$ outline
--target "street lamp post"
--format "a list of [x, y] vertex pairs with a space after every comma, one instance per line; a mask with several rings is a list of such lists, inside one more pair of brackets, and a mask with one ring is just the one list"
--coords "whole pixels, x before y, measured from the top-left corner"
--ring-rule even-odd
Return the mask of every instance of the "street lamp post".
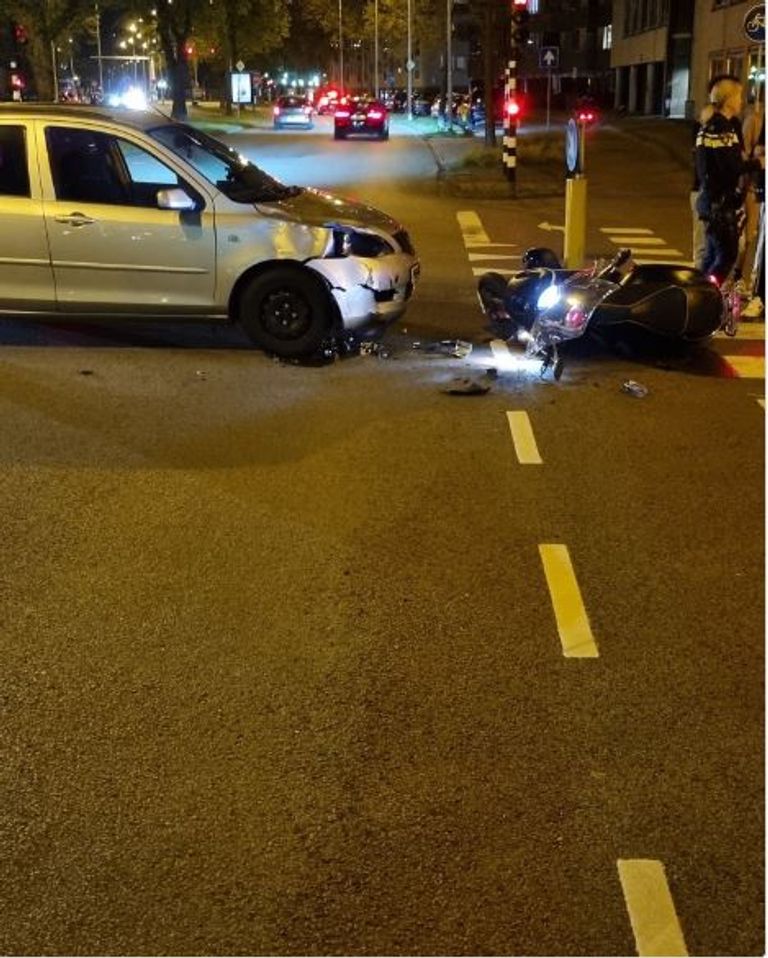
[[412, 57], [412, 0], [407, 0], [407, 61], [406, 65], [407, 73], [407, 113], [409, 122], [413, 120], [413, 106], [412, 102], [413, 90], [413, 71], [414, 63]]
[[343, 23], [342, 0], [339, 0], [338, 5], [339, 37], [339, 92], [342, 97], [344, 94], [344, 63], [343, 40]]
[[452, 131], [453, 82], [452, 75], [452, 8], [453, 0], [446, 0], [446, 29], [447, 33], [446, 44], [446, 96], [445, 109], [447, 126], [449, 131]]
[[379, 7], [378, 0], [374, 0], [374, 88], [373, 93], [376, 99], [379, 95], [379, 24], [378, 19]]

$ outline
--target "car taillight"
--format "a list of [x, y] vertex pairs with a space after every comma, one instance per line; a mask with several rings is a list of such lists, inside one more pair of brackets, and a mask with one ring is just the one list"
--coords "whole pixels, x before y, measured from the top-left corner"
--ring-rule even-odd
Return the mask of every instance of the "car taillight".
[[367, 116], [371, 119], [377, 120], [382, 119], [384, 115], [381, 111], [377, 110], [370, 110]]
[[275, 117], [280, 115], [280, 107], [276, 105], [273, 109], [273, 113]]
[[335, 116], [342, 119], [351, 117], [349, 110], [343, 110], [337, 108], [335, 112]]

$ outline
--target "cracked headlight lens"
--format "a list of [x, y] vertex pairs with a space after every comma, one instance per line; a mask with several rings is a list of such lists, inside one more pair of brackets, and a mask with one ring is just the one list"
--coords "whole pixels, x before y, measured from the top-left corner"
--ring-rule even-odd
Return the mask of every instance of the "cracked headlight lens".
[[393, 253], [395, 248], [379, 235], [350, 229], [335, 229], [334, 234], [334, 256], [347, 256], [352, 255], [367, 258], [375, 258]]

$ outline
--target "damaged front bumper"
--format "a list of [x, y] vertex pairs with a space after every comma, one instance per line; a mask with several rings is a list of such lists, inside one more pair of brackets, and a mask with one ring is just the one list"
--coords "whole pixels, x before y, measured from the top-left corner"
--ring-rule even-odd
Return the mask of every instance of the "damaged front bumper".
[[420, 263], [407, 253], [396, 253], [386, 256], [374, 258], [353, 257], [312, 259], [305, 264], [324, 278], [335, 300], [344, 329], [358, 331], [369, 325], [394, 321], [402, 315], [413, 292], [420, 272]]

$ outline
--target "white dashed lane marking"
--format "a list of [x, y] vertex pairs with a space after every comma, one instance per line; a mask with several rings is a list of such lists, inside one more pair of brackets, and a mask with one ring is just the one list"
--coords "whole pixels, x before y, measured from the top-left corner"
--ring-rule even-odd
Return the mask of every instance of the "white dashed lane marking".
[[473, 276], [478, 277], [488, 272], [496, 272], [506, 275], [511, 275], [518, 271], [518, 266], [512, 267], [510, 263], [521, 260], [521, 255], [509, 252], [519, 244], [491, 242], [476, 211], [457, 211], [456, 216], [470, 263], [485, 262], [484, 266], [470, 266]]
[[599, 653], [595, 642], [567, 547], [562, 544], [540, 544], [539, 550], [554, 610], [564, 657], [570, 658], [597, 658]]
[[507, 417], [516, 453], [520, 464], [535, 464], [542, 465], [542, 460], [536, 442], [529, 416], [526, 411], [507, 411]]
[[617, 862], [619, 876], [639, 956], [687, 956], [688, 952], [669, 889], [662, 861], [642, 860], [621, 860]]

